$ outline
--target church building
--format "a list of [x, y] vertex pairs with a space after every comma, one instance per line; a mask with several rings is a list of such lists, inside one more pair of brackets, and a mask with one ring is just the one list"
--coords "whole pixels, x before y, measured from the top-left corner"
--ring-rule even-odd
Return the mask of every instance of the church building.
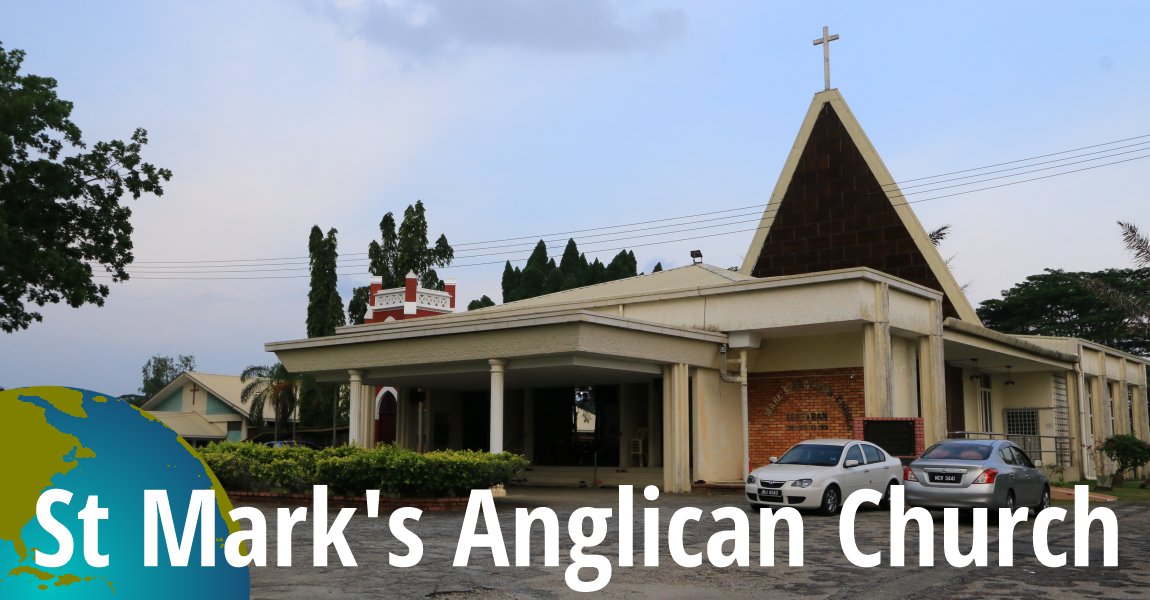
[[[837, 89], [816, 93], [739, 271], [696, 264], [468, 312], [439, 311], [419, 318], [387, 319], [339, 328], [333, 336], [266, 344], [291, 371], [350, 384], [352, 403], [351, 443], [369, 446], [382, 439], [417, 449], [464, 448], [524, 453], [533, 465], [524, 475], [528, 483], [658, 483], [666, 492], [689, 492], [697, 482], [734, 482], [801, 439], [847, 437], [872, 440], [896, 456], [910, 457], [946, 437], [1010, 437], [1066, 481], [1098, 475], [1097, 455], [1085, 446], [1128, 431], [1149, 439], [1146, 391], [1146, 359], [1083, 340], [1011, 336], [985, 328]], [[381, 403], [395, 407], [385, 435], [377, 430]], [[381, 293], [372, 302], [400, 302]], [[371, 311], [396, 309], [377, 303]]]

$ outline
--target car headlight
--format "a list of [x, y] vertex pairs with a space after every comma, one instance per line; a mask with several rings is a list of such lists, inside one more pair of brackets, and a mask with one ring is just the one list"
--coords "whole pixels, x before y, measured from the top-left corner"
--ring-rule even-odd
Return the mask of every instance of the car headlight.
[[757, 482], [757, 478], [752, 474], [747, 476], [746, 483], [749, 484], [754, 484]]
[[800, 479], [792, 482], [791, 485], [793, 487], [805, 488], [809, 487], [812, 483], [812, 479]]

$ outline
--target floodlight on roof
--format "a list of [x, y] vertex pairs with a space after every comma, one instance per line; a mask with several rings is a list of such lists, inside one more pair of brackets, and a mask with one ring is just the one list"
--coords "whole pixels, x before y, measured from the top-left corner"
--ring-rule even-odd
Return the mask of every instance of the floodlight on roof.
[[694, 264], [700, 264], [702, 261], [702, 252], [699, 250], [691, 250], [690, 255]]

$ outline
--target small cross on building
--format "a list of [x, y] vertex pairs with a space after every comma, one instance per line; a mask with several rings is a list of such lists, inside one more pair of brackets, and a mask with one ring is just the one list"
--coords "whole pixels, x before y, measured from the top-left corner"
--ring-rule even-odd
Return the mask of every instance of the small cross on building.
[[825, 90], [831, 90], [830, 81], [829, 50], [829, 43], [839, 39], [839, 34], [829, 35], [829, 28], [824, 26], [821, 38], [813, 40], [813, 45], [823, 45], [824, 65]]

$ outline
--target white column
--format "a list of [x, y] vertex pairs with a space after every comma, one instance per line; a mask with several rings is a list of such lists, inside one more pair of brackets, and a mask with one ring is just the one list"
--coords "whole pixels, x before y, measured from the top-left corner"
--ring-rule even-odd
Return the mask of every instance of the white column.
[[361, 423], [363, 417], [362, 370], [349, 370], [349, 399], [350, 403], [349, 410], [349, 445], [364, 447], [367, 441], [362, 437], [363, 433]]
[[504, 444], [503, 436], [504, 430], [504, 375], [505, 361], [501, 359], [489, 359], [490, 371], [490, 452], [494, 454], [503, 452]]
[[919, 338], [918, 349], [919, 373], [919, 393], [921, 412], [919, 416], [924, 419], [924, 446], [929, 446], [947, 437], [947, 414], [942, 323], [942, 309], [941, 302], [931, 302], [931, 312], [932, 334]]
[[664, 409], [663, 420], [664, 428], [663, 451], [664, 491], [671, 493], [687, 493], [691, 491], [690, 472], [689, 376], [689, 364], [664, 365], [664, 380], [663, 393]]
[[865, 417], [892, 417], [894, 413], [892, 398], [892, 380], [893, 372], [889, 317], [889, 292], [887, 284], [876, 284], [873, 311], [873, 322], [864, 325], [864, 377]]

